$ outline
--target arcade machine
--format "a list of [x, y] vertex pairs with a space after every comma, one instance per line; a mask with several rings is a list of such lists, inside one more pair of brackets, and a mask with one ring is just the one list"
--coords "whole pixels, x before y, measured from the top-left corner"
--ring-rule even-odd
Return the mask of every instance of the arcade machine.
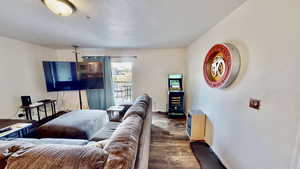
[[183, 81], [183, 75], [181, 74], [170, 74], [168, 77], [168, 88], [169, 86], [168, 93], [168, 100], [169, 98], [168, 105], [168, 116], [171, 117], [183, 117], [185, 116], [184, 107], [184, 100]]

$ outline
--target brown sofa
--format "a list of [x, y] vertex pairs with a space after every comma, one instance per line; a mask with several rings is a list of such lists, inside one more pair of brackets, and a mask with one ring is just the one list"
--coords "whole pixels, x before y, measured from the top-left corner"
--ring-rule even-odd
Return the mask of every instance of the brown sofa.
[[147, 95], [143, 95], [136, 99], [133, 105], [125, 114], [122, 122], [117, 127], [110, 137], [104, 141], [98, 142], [85, 140], [71, 139], [44, 138], [42, 139], [17, 139], [13, 141], [0, 141], [0, 169], [4, 168], [8, 169], [12, 168], [33, 169], [37, 169], [41, 168], [46, 169], [50, 168], [77, 169], [147, 169], [148, 167], [149, 152], [151, 128], [151, 115], [152, 107], [151, 98]]

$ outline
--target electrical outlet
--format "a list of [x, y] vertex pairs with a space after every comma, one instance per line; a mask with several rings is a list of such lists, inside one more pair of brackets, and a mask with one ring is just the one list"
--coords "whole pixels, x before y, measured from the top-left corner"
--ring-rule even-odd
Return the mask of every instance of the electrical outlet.
[[255, 109], [259, 110], [260, 106], [260, 100], [250, 98], [249, 107]]

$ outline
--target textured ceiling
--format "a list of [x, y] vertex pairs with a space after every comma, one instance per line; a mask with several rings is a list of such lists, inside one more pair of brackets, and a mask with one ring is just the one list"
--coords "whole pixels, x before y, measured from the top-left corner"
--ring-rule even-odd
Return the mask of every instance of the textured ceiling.
[[[83, 48], [155, 48], [178, 47], [184, 47], [188, 45], [199, 36], [204, 33], [240, 5], [245, 0], [71, 0], [78, 9], [74, 14], [68, 17], [59, 17], [52, 13], [44, 6], [40, 0], [1, 0], [0, 11], [0, 35], [54, 48], [67, 48], [73, 45], [78, 45]], [[88, 15], [91, 19], [86, 19]]]

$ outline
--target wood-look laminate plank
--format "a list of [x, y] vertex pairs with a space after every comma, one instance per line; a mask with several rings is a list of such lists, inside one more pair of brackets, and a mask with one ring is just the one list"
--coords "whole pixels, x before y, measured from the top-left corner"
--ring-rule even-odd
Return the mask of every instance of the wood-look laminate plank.
[[195, 157], [190, 147], [189, 140], [186, 134], [185, 129], [185, 119], [169, 119], [167, 115], [158, 112], [154, 112], [153, 115], [152, 129], [151, 138], [150, 156], [149, 163], [149, 169], [200, 169], [200, 166]]

